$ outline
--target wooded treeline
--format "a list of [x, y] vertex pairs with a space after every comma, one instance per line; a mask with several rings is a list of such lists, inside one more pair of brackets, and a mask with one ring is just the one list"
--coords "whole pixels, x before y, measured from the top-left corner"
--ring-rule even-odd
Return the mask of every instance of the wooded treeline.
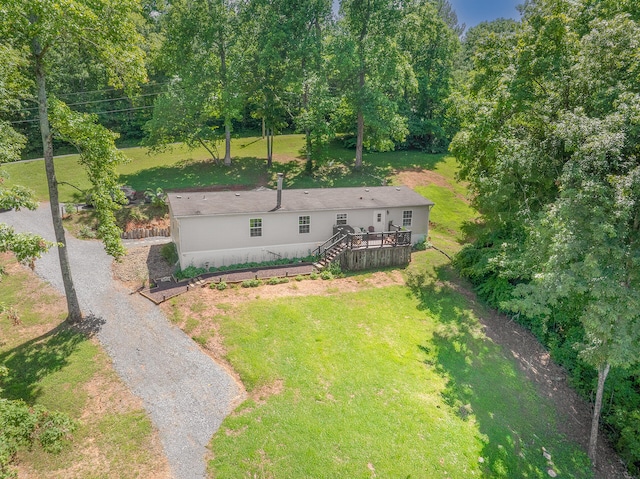
[[485, 299], [532, 329], [550, 349], [553, 358], [570, 371], [573, 384], [595, 403], [590, 455], [595, 460], [595, 436], [602, 407], [602, 422], [623, 459], [636, 473], [640, 468], [640, 41], [640, 3], [631, 0], [527, 1], [521, 23], [497, 22], [469, 33], [466, 40], [474, 43], [472, 65], [457, 103], [462, 125], [450, 148], [461, 163], [461, 178], [470, 182], [475, 205], [482, 213], [482, 222], [469, 230], [472, 241], [458, 255], [455, 262], [462, 274], [472, 279]]
[[[0, 31], [0, 162], [15, 159], [25, 152], [42, 151], [42, 100], [38, 105], [36, 83], [46, 75], [48, 92], [60, 102], [51, 102], [56, 145], [66, 141], [106, 156], [105, 164], [85, 156], [88, 165], [109, 176], [101, 165], [115, 165], [110, 136], [99, 129], [102, 146], [94, 150], [83, 135], [95, 136], [88, 117], [75, 117], [70, 110], [95, 113], [100, 124], [119, 133], [122, 139], [160, 149], [176, 140], [209, 149], [211, 156], [229, 164], [235, 154], [228, 149], [230, 135], [265, 129], [268, 162], [273, 156], [273, 134], [296, 131], [305, 134], [308, 165], [321, 158], [326, 144], [337, 137], [356, 152], [354, 167], [362, 166], [362, 151], [414, 148], [429, 152], [452, 151], [461, 163], [460, 179], [468, 181], [482, 220], [468, 227], [468, 243], [454, 261], [461, 273], [471, 279], [484, 299], [532, 329], [569, 373], [576, 388], [595, 402], [594, 426], [602, 423], [629, 468], [640, 471], [640, 74], [640, 3], [635, 0], [529, 0], [523, 4], [521, 21], [497, 20], [463, 31], [447, 0], [342, 0], [339, 12], [333, 12], [331, 0], [128, 0], [116, 6], [105, 0], [34, 0], [28, 6], [8, 0], [0, 4], [0, 13], [13, 22]], [[114, 184], [97, 178], [108, 203]], [[73, 5], [84, 16], [63, 11]]]
[[[270, 160], [272, 135], [284, 132], [306, 133], [309, 160], [340, 132], [345, 143], [357, 148], [358, 167], [364, 149], [383, 151], [395, 148], [418, 148], [431, 152], [444, 152], [456, 130], [455, 115], [451, 115], [449, 98], [453, 84], [452, 79], [460, 43], [456, 16], [447, 0], [344, 0], [338, 13], [332, 10], [332, 0], [307, 0], [293, 3], [285, 0], [226, 0], [206, 1], [184, 0], [145, 0], [134, 15], [146, 61], [149, 82], [138, 85], [134, 94], [110, 86], [105, 64], [78, 45], [62, 43], [50, 52], [48, 91], [78, 111], [97, 114], [102, 125], [120, 134], [120, 142], [143, 143], [156, 149], [177, 140], [207, 148], [213, 157], [229, 162], [232, 154], [224, 149], [222, 140], [237, 132], [265, 132]], [[26, 155], [40, 153], [36, 104], [27, 102], [7, 115], [14, 128], [28, 137]]]

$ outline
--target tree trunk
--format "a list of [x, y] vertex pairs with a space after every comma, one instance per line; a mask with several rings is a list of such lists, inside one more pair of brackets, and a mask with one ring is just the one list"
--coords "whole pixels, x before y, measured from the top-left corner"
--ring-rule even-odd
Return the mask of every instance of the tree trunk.
[[273, 130], [272, 128], [268, 128], [266, 129], [267, 151], [267, 164], [268, 168], [272, 168], [273, 150]]
[[359, 110], [357, 118], [357, 131], [356, 148], [355, 169], [358, 170], [362, 168], [363, 160], [362, 156], [363, 154], [363, 146], [364, 124], [364, 119], [363, 112]]
[[[363, 65], [359, 77], [359, 85], [360, 89], [359, 96], [361, 97], [358, 102], [357, 128], [356, 149], [355, 169], [358, 170], [362, 168], [363, 158], [362, 159], [363, 151], [364, 121], [363, 107], [362, 103], [363, 101], [362, 97], [364, 93], [365, 81], [365, 76], [364, 65]], [[364, 64], [364, 61], [361, 62]]]
[[265, 120], [263, 116], [262, 121], [262, 137], [264, 140], [266, 132], [265, 125]]
[[610, 364], [606, 363], [599, 366], [598, 371], [598, 382], [596, 396], [593, 413], [590, 438], [589, 441], [588, 454], [592, 462], [593, 467], [596, 468], [597, 448], [597, 443], [599, 427], [599, 423], [603, 397], [605, 382], [610, 369]]
[[35, 72], [38, 94], [39, 120], [43, 145], [43, 153], [46, 172], [52, 217], [56, 241], [58, 245], [58, 253], [68, 310], [68, 318], [71, 323], [82, 321], [82, 314], [72, 278], [64, 229], [60, 209], [57, 187], [57, 183], [54, 166], [52, 138], [49, 125], [46, 88], [46, 79], [43, 65], [40, 60], [41, 48], [38, 42], [34, 41], [33, 48], [36, 59]]
[[[202, 138], [198, 138], [198, 142], [209, 152], [213, 161], [216, 162], [218, 161], [218, 156], [215, 151], [212, 150]], [[216, 149], [217, 151], [217, 146]]]
[[225, 152], [224, 163], [227, 167], [231, 165], [231, 129], [229, 123], [225, 124]]
[[225, 151], [224, 162], [225, 166], [231, 166], [231, 157], [230, 153], [231, 149], [231, 119], [229, 113], [229, 109], [230, 107], [226, 100], [228, 97], [228, 88], [229, 88], [227, 76], [226, 56], [224, 30], [221, 28], [221, 37], [219, 40], [219, 53], [221, 64], [221, 76], [224, 102], [223, 100], [225, 132]]

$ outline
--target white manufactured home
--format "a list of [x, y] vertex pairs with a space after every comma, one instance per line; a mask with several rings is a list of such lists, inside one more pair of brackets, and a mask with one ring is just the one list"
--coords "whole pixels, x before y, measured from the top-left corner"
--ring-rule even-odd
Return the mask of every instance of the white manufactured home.
[[283, 190], [280, 185], [277, 191], [267, 189], [244, 191], [168, 193], [172, 240], [176, 244], [181, 269], [189, 266], [210, 267], [251, 262], [260, 262], [283, 258], [306, 257], [334, 236], [337, 228], [367, 234], [395, 231], [409, 232], [410, 242], [416, 244], [428, 235], [430, 209], [435, 204], [409, 188], [403, 186], [293, 189]]

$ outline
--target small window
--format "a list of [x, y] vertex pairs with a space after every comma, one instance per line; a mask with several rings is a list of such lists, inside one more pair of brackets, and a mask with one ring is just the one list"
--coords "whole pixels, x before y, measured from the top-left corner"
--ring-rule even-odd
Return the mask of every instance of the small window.
[[382, 221], [382, 213], [377, 213], [376, 218], [377, 223], [381, 223]]
[[310, 232], [310, 216], [299, 216], [299, 233], [301, 234]]
[[254, 219], [250, 219], [250, 236], [253, 237], [258, 237], [262, 236], [262, 219], [260, 218], [256, 218]]
[[404, 227], [408, 227], [412, 226], [412, 212], [413, 211], [409, 210], [407, 211], [403, 211], [403, 215], [402, 226]]
[[338, 213], [336, 217], [336, 224], [339, 225], [347, 225], [347, 214], [345, 213]]

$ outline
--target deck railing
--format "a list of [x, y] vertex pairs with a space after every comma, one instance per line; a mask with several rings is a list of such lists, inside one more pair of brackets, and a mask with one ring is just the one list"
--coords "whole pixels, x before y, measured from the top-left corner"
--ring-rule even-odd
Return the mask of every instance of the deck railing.
[[392, 247], [399, 246], [404, 246], [411, 245], [411, 231], [391, 231], [389, 232], [375, 232], [353, 233], [349, 233], [346, 240], [348, 249], [376, 248], [388, 246]]

